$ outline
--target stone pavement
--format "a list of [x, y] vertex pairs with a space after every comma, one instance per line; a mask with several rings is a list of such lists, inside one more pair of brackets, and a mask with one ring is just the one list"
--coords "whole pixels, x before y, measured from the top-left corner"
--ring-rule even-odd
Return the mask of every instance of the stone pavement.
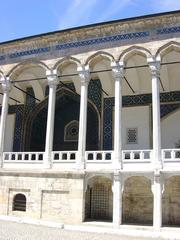
[[0, 240], [136, 240], [142, 240], [153, 239], [151, 238], [127, 237], [113, 234], [98, 233], [86, 232], [66, 230], [62, 229], [43, 226], [31, 225], [32, 224], [19, 223], [7, 221], [0, 220]]

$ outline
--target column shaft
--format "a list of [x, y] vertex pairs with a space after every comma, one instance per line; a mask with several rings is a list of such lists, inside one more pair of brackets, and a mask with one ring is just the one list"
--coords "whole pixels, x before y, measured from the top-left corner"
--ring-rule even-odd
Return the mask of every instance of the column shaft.
[[121, 178], [120, 173], [116, 173], [114, 174], [113, 191], [113, 223], [114, 225], [118, 225], [122, 224], [122, 182]]
[[160, 116], [160, 96], [159, 89], [160, 61], [150, 60], [149, 63], [151, 71], [152, 77], [152, 103], [153, 121], [153, 157], [154, 165], [155, 169], [158, 169], [162, 167], [161, 156], [161, 135]]
[[82, 66], [84, 67], [79, 67], [78, 70], [81, 82], [81, 90], [80, 107], [79, 126], [78, 148], [78, 155], [77, 164], [77, 168], [84, 169], [85, 167], [85, 160], [86, 142], [87, 123], [87, 108], [88, 90], [88, 85], [90, 78], [89, 67], [87, 66]]
[[54, 126], [55, 109], [56, 95], [56, 87], [58, 83], [58, 80], [56, 71], [47, 71], [47, 76], [49, 87], [49, 92], [48, 105], [47, 122], [46, 133], [45, 152], [44, 164], [46, 168], [50, 168], [52, 163], [51, 162], [51, 157], [53, 148], [53, 144]]
[[159, 230], [162, 225], [162, 188], [161, 177], [159, 176], [155, 176], [154, 179], [153, 192], [154, 196], [154, 200], [153, 215], [153, 225], [156, 230]]
[[123, 70], [123, 65], [122, 63], [118, 63], [114, 62], [110, 65], [112, 66], [112, 71], [115, 81], [115, 108], [114, 127], [114, 158], [113, 167], [116, 169], [121, 169], [122, 167], [122, 88]]

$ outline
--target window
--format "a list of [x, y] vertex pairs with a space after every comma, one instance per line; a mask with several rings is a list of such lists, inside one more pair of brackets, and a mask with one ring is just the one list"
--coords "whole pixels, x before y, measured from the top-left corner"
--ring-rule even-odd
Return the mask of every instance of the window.
[[26, 211], [26, 196], [23, 194], [19, 194], [21, 193], [17, 194], [14, 196], [13, 203], [13, 211]]
[[127, 128], [126, 134], [127, 138], [127, 144], [137, 144], [137, 128]]
[[65, 126], [64, 133], [64, 141], [78, 141], [79, 127], [79, 122], [76, 120], [74, 120], [70, 122]]

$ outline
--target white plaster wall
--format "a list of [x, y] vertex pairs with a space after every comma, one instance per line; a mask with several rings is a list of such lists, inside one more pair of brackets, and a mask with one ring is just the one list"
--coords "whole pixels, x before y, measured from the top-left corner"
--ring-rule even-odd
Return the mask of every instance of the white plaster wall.
[[[127, 150], [134, 149], [149, 149], [150, 147], [150, 115], [149, 106], [144, 106], [142, 107], [127, 107], [123, 108], [122, 115], [122, 124], [123, 128], [122, 132], [123, 140], [123, 149]], [[126, 129], [128, 128], [137, 128], [138, 130], [137, 144], [127, 144]]]
[[15, 114], [8, 114], [7, 119], [6, 127], [5, 136], [5, 140], [4, 151], [8, 152], [13, 150], [13, 144], [14, 134], [15, 118]]
[[167, 118], [162, 119], [161, 124], [161, 134], [162, 148], [176, 148], [176, 144], [179, 140], [180, 142], [180, 110], [178, 110], [166, 117]]

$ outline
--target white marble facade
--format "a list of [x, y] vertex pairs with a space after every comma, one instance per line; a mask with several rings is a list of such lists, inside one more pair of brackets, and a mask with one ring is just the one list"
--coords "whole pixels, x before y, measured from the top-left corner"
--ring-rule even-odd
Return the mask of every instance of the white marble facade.
[[[1, 214], [24, 216], [47, 219], [68, 223], [79, 223], [89, 219], [112, 220], [114, 225], [118, 226], [124, 223], [143, 224], [153, 225], [153, 229], [159, 229], [164, 225], [179, 225], [180, 212], [178, 195], [180, 194], [180, 130], [179, 126], [180, 118], [180, 84], [179, 80], [180, 70], [180, 11], [169, 13], [149, 16], [145, 18], [141, 17], [78, 28], [6, 42], [0, 44], [1, 108], [0, 133], [0, 179], [2, 183], [0, 195]], [[33, 98], [38, 110], [45, 100], [48, 104], [44, 151], [27, 152], [21, 147], [17, 152], [13, 152], [13, 142], [16, 137], [15, 125], [17, 124], [15, 114], [10, 111], [11, 106], [25, 106], [28, 87], [32, 88], [34, 93]], [[79, 96], [79, 129], [77, 149], [54, 151], [53, 146], [53, 138], [56, 131], [54, 124], [56, 113], [56, 103], [59, 82], [66, 88], [67, 83], [73, 83], [75, 94]], [[113, 102], [111, 117], [112, 146], [109, 150], [104, 148], [105, 124], [105, 113], [103, 108], [100, 114], [97, 108], [88, 95], [88, 86], [90, 81], [100, 80], [102, 106], [108, 100]], [[88, 104], [94, 105], [94, 111], [98, 112], [98, 149], [87, 150], [86, 142], [88, 124]], [[26, 211], [13, 210], [17, 193], [23, 194], [26, 198]], [[22, 136], [20, 146], [23, 146], [23, 142], [28, 140], [24, 129], [28, 124], [28, 120], [22, 127]], [[46, 89], [49, 85], [49, 93], [46, 97]], [[78, 203], [78, 211], [74, 210]], [[24, 111], [23, 116], [29, 113]], [[133, 212], [128, 212], [131, 207]]]

